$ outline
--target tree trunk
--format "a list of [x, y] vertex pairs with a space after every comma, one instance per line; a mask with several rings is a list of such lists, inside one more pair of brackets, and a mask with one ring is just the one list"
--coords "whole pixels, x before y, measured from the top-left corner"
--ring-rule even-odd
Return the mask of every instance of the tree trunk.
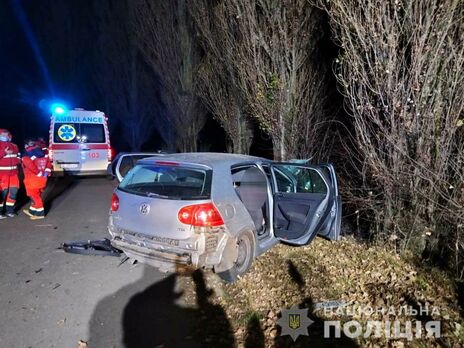
[[253, 128], [251, 124], [247, 118], [242, 112], [241, 108], [237, 108], [235, 118], [236, 122], [237, 134], [236, 138], [233, 138], [229, 135], [230, 142], [227, 145], [228, 152], [231, 152], [241, 154], [249, 154], [250, 149], [253, 136]]
[[279, 134], [276, 136], [275, 134], [271, 134], [273, 145], [274, 160], [281, 161], [283, 161], [287, 159], [287, 155], [285, 143], [286, 130], [285, 127], [284, 117], [281, 113], [279, 116], [279, 128], [280, 126]]
[[279, 139], [277, 139], [273, 137], [272, 139], [273, 147], [273, 156], [275, 161], [282, 161], [286, 159], [283, 154], [285, 154], [285, 151], [283, 142]]

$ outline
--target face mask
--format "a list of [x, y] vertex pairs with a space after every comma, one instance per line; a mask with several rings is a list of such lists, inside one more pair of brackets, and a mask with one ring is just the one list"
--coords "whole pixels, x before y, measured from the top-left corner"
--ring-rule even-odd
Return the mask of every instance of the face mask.
[[0, 135], [0, 141], [7, 142], [9, 141], [9, 137], [4, 135]]

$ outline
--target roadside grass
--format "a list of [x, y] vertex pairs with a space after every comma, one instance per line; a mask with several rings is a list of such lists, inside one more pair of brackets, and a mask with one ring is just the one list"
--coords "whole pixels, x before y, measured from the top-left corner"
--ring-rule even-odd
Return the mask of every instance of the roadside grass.
[[[460, 316], [456, 290], [454, 282], [438, 269], [420, 265], [411, 255], [399, 255], [384, 248], [368, 246], [351, 238], [346, 238], [339, 242], [332, 242], [317, 238], [311, 245], [297, 248], [283, 245], [277, 246], [255, 260], [251, 270], [236, 283], [223, 285], [223, 295], [213, 300], [223, 307], [234, 327], [236, 339], [239, 345], [247, 340], [247, 336], [255, 333], [247, 333], [247, 325], [252, 319], [260, 323], [258, 329], [262, 330], [266, 347], [279, 346], [278, 336], [280, 331], [277, 322], [280, 311], [296, 304], [303, 308], [310, 308], [310, 317], [321, 324], [325, 320], [339, 320], [343, 323], [350, 320], [357, 320], [364, 325], [369, 321], [400, 321], [403, 333], [406, 320], [426, 322], [431, 321], [440, 321], [442, 338], [427, 338], [425, 333], [411, 341], [394, 339], [365, 337], [355, 339], [355, 343], [362, 346], [382, 346], [386, 344], [393, 346], [432, 346], [441, 345], [458, 347], [464, 345], [464, 321]], [[326, 303], [330, 301], [338, 301], [346, 305], [347, 312], [341, 309], [328, 311], [320, 309], [316, 304]], [[417, 310], [418, 314], [414, 316], [406, 308]], [[417, 332], [413, 323], [413, 335]], [[425, 308], [429, 309], [428, 313], [423, 312]], [[380, 311], [383, 307], [388, 313]], [[373, 309], [373, 313], [369, 313], [369, 308]]]

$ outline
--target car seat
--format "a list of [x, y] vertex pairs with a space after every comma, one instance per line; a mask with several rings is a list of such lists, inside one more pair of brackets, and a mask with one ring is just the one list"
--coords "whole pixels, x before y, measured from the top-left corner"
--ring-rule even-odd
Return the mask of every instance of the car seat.
[[259, 236], [266, 230], [266, 221], [267, 213], [266, 215], [267, 191], [267, 183], [265, 175], [256, 167], [251, 167], [246, 169], [240, 181], [240, 185], [235, 188], [241, 200], [248, 211], [253, 221]]

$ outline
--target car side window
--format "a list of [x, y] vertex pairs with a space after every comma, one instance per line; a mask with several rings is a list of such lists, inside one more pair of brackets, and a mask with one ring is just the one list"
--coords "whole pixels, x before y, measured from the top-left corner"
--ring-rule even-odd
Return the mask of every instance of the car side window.
[[319, 173], [314, 170], [311, 170], [312, 191], [312, 193], [317, 193], [326, 194], [327, 192], [327, 186], [323, 179], [322, 178]]
[[274, 170], [277, 187], [278, 192], [285, 192], [287, 193], [292, 192], [296, 192], [295, 189], [295, 184], [289, 176], [283, 172], [277, 169], [275, 171]]
[[119, 172], [123, 178], [126, 175], [134, 166], [133, 160], [132, 160], [131, 156], [123, 156], [120, 163], [119, 168]]
[[317, 171], [311, 168], [300, 167], [293, 165], [273, 165], [275, 178], [277, 186], [277, 192], [290, 193], [313, 193], [326, 194], [328, 189], [323, 179]]

